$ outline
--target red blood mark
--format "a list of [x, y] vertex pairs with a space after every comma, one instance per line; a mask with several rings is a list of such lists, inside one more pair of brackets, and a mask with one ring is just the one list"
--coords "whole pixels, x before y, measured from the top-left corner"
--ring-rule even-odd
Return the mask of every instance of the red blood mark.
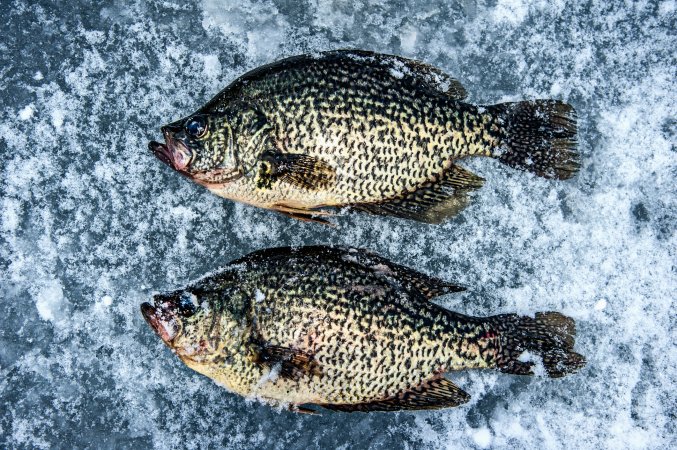
[[497, 336], [497, 334], [493, 331], [487, 331], [480, 337], [483, 339], [491, 340], [496, 338]]

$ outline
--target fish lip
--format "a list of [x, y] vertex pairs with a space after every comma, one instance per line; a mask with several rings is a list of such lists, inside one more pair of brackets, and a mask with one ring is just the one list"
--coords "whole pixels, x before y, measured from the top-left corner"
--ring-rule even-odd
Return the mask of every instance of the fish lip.
[[169, 345], [177, 335], [178, 333], [174, 332], [172, 333], [162, 322], [167, 319], [166, 316], [161, 309], [154, 306], [147, 302], [141, 303], [140, 309], [143, 317], [153, 330], [165, 343]]
[[156, 309], [154, 306], [147, 302], [145, 302], [141, 304], [140, 309], [142, 314], [144, 318], [148, 323], [152, 325], [150, 317], [154, 316]]
[[148, 146], [150, 151], [159, 159], [173, 169], [187, 176], [191, 176], [186, 170], [192, 161], [193, 157], [193, 153], [183, 143], [172, 138], [172, 137], [167, 130], [163, 130], [166, 145], [155, 141], [150, 141]]
[[191, 175], [191, 178], [196, 182], [206, 187], [216, 187], [230, 183], [239, 179], [244, 176], [240, 170], [236, 169], [227, 170], [223, 169], [217, 169], [211, 171], [201, 172], [197, 172]]
[[244, 175], [239, 169], [225, 170], [220, 170], [200, 172], [190, 173], [176, 166], [174, 162], [174, 155], [169, 146], [155, 141], [151, 141], [148, 146], [150, 151], [160, 160], [174, 170], [202, 185], [206, 187], [217, 187], [241, 179]]
[[173, 163], [173, 160], [171, 152], [168, 147], [164, 144], [160, 143], [156, 141], [151, 141], [148, 146], [150, 151], [159, 159], [164, 163], [176, 170], [176, 168]]

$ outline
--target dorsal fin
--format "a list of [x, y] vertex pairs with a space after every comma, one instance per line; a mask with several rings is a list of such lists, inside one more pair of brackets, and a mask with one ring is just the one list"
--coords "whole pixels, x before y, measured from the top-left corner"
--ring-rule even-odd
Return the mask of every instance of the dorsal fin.
[[397, 197], [378, 202], [355, 204], [354, 208], [362, 210], [379, 215], [388, 215], [433, 224], [440, 223], [446, 219], [459, 213], [468, 204], [468, 193], [482, 186], [484, 179], [456, 165], [452, 165], [443, 175], [440, 180], [427, 182], [416, 190]]
[[333, 258], [345, 263], [351, 263], [360, 265], [365, 269], [383, 277], [389, 278], [403, 285], [404, 289], [412, 289], [429, 299], [445, 294], [464, 291], [465, 287], [460, 286], [392, 262], [366, 249], [322, 246], [306, 246], [302, 247], [287, 247], [269, 248], [256, 251], [231, 262], [228, 266], [236, 266], [242, 264], [260, 264], [266, 262], [288, 262], [291, 257], [321, 259], [328, 259]]
[[439, 278], [430, 276], [407, 267], [396, 264], [378, 255], [367, 250], [351, 248], [352, 249], [342, 249], [344, 253], [343, 259], [348, 259], [357, 263], [370, 270], [383, 276], [394, 278], [405, 287], [412, 288], [421, 293], [425, 298], [431, 299], [444, 294], [464, 291], [465, 287], [459, 286], [445, 281]]
[[387, 411], [438, 409], [458, 406], [465, 403], [470, 399], [470, 395], [461, 389], [449, 380], [440, 376], [436, 376], [416, 387], [404, 391], [396, 395], [384, 399], [354, 404], [322, 404], [318, 405], [327, 409], [346, 412], [356, 412]]
[[460, 82], [441, 70], [433, 66], [423, 62], [395, 55], [374, 53], [374, 52], [359, 50], [345, 49], [332, 52], [326, 52], [328, 56], [334, 54], [340, 55], [357, 59], [360, 58], [368, 58], [388, 68], [392, 74], [398, 77], [410, 77], [418, 83], [422, 84], [431, 89], [442, 93], [456, 100], [462, 100], [466, 98], [467, 94], [465, 89]]

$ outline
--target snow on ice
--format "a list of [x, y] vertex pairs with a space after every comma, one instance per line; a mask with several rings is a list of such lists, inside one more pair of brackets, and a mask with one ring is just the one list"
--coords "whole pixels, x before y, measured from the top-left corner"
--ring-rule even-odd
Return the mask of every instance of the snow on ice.
[[[205, 0], [200, 4], [173, 1], [33, 2], [17, 0], [3, 13], [0, 43], [0, 153], [2, 157], [0, 192], [0, 447], [5, 448], [481, 448], [675, 448], [675, 388], [677, 381], [675, 327], [677, 189], [676, 170], [675, 1], [490, 1], [322, 1], [302, 2]], [[438, 227], [358, 214], [342, 216], [337, 229], [293, 221], [278, 214], [224, 201], [172, 172], [147, 152], [147, 141], [160, 138], [159, 127], [191, 112], [245, 71], [284, 56], [348, 47], [405, 55], [436, 65], [461, 80], [475, 104], [554, 96], [573, 103], [578, 111], [583, 168], [568, 182], [551, 182], [480, 159], [465, 165], [488, 180], [462, 215]], [[241, 399], [188, 369], [156, 338], [139, 313], [139, 305], [156, 293], [185, 285], [237, 257], [266, 246], [320, 244], [363, 246], [394, 260], [470, 287], [467, 293], [440, 298], [442, 305], [467, 314], [484, 315], [508, 312], [560, 311], [577, 319], [577, 350], [588, 358], [588, 366], [578, 374], [557, 380], [474, 371], [455, 373], [449, 376], [473, 397], [468, 405], [455, 409], [418, 413], [300, 415]]]

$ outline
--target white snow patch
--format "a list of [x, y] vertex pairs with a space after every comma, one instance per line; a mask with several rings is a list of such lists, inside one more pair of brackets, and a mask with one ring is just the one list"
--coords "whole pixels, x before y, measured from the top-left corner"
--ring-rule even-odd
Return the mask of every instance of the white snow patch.
[[61, 283], [57, 280], [52, 280], [48, 282], [40, 289], [35, 297], [35, 303], [38, 313], [43, 320], [49, 321], [53, 321], [60, 316], [61, 310], [65, 303], [65, 299]]
[[411, 54], [415, 52], [418, 36], [418, 30], [412, 26], [408, 26], [403, 29], [399, 35], [400, 41], [400, 46], [403, 52], [407, 54]]
[[214, 79], [220, 76], [222, 71], [221, 64], [219, 60], [218, 55], [212, 54], [202, 56], [204, 65], [203, 70], [206, 77]]
[[472, 438], [476, 445], [481, 448], [488, 448], [492, 445], [493, 436], [490, 430], [486, 427], [482, 427], [475, 430], [472, 434]]
[[404, 77], [404, 72], [394, 67], [393, 67], [389, 69], [390, 74], [395, 78], [398, 79], [400, 79]]
[[525, 1], [517, 0], [499, 0], [491, 14], [492, 19], [496, 22], [505, 22], [513, 25], [517, 25], [524, 21], [524, 20], [528, 14], [528, 6]]
[[209, 0], [203, 0], [203, 18], [202, 25], [207, 30], [214, 28], [219, 29], [223, 35], [238, 45], [244, 53], [250, 58], [257, 61], [272, 60], [279, 58], [280, 54], [280, 48], [287, 39], [290, 27], [285, 18], [272, 3], [257, 2], [252, 0], [227, 1]]
[[187, 222], [194, 220], [197, 216], [195, 211], [189, 207], [181, 205], [170, 208], [170, 212], [173, 217], [181, 220]]
[[532, 371], [535, 377], [547, 377], [547, 373], [543, 364], [542, 359], [538, 354], [532, 353], [528, 351], [523, 351], [521, 355], [518, 357], [518, 361], [523, 362], [532, 362], [533, 364]]
[[268, 383], [274, 383], [279, 377], [281, 370], [281, 363], [277, 363], [272, 366], [268, 372], [264, 372], [263, 374], [257, 382], [255, 386], [252, 390], [251, 395], [255, 398], [257, 394], [256, 391], [261, 388]]
[[59, 109], [53, 109], [51, 112], [52, 125], [58, 130], [62, 128], [64, 121], [65, 116], [65, 112], [63, 110]]
[[7, 233], [12, 233], [16, 231], [20, 223], [21, 203], [17, 199], [7, 198], [2, 198], [2, 230]]
[[19, 116], [20, 120], [26, 121], [33, 117], [35, 110], [34, 111], [34, 106], [35, 105], [31, 104], [25, 107], [19, 112]]
[[666, 0], [668, 1], [663, 1], [659, 6], [659, 14], [664, 15], [669, 15], [674, 13], [676, 9], [676, 2], [673, 0]]

